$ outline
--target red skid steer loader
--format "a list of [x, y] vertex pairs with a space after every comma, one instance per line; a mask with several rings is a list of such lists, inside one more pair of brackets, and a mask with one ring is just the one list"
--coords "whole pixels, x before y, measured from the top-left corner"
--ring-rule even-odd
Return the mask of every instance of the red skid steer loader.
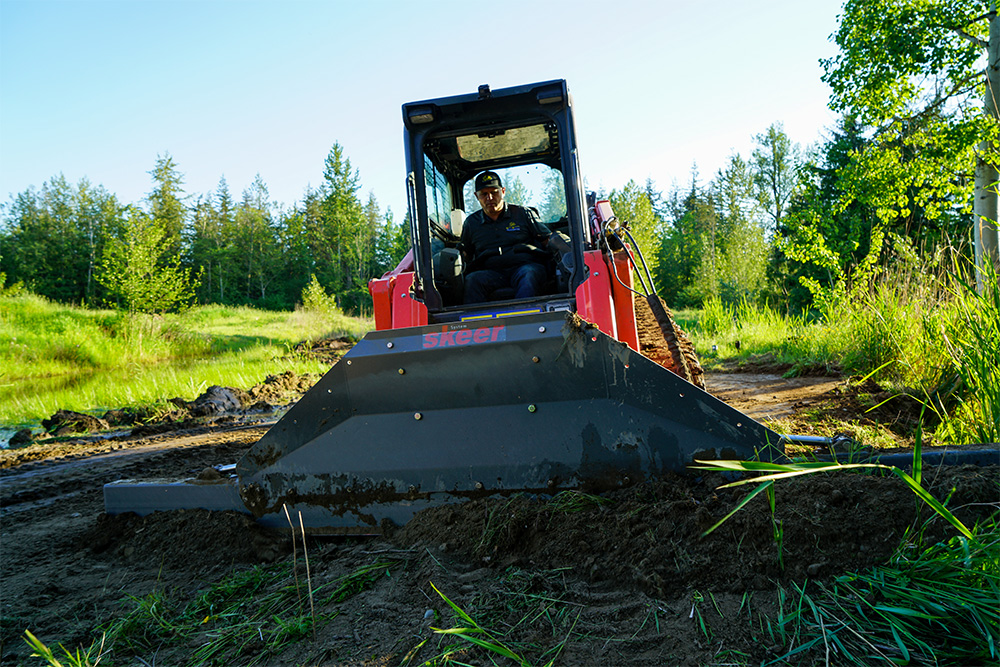
[[[230, 478], [216, 485], [115, 483], [105, 487], [106, 511], [146, 513], [173, 508], [241, 509], [266, 524], [283, 524], [285, 510], [301, 513], [311, 532], [376, 532], [383, 520], [402, 524], [422, 508], [494, 494], [552, 493], [571, 488], [601, 491], [672, 471], [683, 472], [694, 459], [773, 459], [783, 454], [779, 435], [705, 392], [700, 385], [700, 369], [688, 342], [662, 306], [626, 225], [619, 225], [607, 203], [585, 195], [578, 160], [571, 100], [565, 81], [557, 80], [497, 90], [482, 85], [476, 93], [409, 103], [403, 106], [411, 250], [397, 268], [370, 283], [376, 329], [357, 344], [242, 457]], [[467, 305], [463, 296], [469, 261], [461, 245], [461, 226], [477, 204], [472, 192], [473, 178], [487, 169], [500, 175], [511, 203], [535, 207], [542, 222], [565, 242], [545, 262], [547, 273], [542, 295], [517, 300], [509, 290], [496, 290], [487, 301]], [[668, 369], [639, 354], [635, 297], [647, 300], [672, 351]]]

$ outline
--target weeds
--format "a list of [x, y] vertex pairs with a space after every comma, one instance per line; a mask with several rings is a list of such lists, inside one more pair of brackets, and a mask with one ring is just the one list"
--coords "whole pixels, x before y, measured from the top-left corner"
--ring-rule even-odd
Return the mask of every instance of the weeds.
[[[462, 640], [465, 644], [448, 644], [435, 656], [422, 664], [429, 665], [454, 664], [467, 665], [459, 659], [465, 658], [471, 647], [478, 648], [489, 656], [498, 656], [510, 660], [523, 667], [527, 667], [532, 664], [526, 657], [517, 651], [497, 633], [484, 627], [431, 583], [431, 587], [452, 610], [460, 624], [448, 629], [432, 628], [434, 633], [445, 638], [453, 637]], [[579, 619], [579, 613], [563, 639], [554, 646], [543, 652], [541, 657], [546, 667], [551, 667], [564, 649]], [[408, 665], [428, 640], [424, 640], [408, 653], [402, 664]]]
[[[130, 598], [131, 609], [123, 616], [104, 627], [107, 649], [97, 653], [139, 656], [152, 651], [185, 645], [195, 645], [189, 665], [236, 664], [249, 666], [261, 663], [291, 643], [310, 636], [319, 625], [335, 617], [339, 613], [334, 606], [367, 589], [398, 565], [399, 561], [384, 561], [365, 566], [323, 585], [309, 591], [319, 596], [316, 605], [304, 603], [291, 563], [260, 566], [228, 576], [182, 606], [164, 591], [155, 591], [142, 598]], [[88, 667], [97, 663], [71, 663], [75, 667]]]
[[831, 586], [822, 586], [816, 595], [807, 594], [806, 585], [795, 587], [797, 597], [792, 608], [787, 610], [785, 592], [781, 593], [779, 616], [774, 623], [768, 622], [768, 631], [783, 645], [796, 647], [770, 665], [785, 661], [803, 651], [822, 648], [828, 654], [835, 653], [855, 665], [869, 665], [876, 661], [893, 664], [977, 663], [997, 659], [1000, 636], [1000, 545], [996, 514], [987, 525], [970, 529], [922, 486], [921, 441], [918, 432], [911, 475], [895, 467], [874, 463], [813, 462], [786, 464], [733, 461], [702, 462], [695, 468], [720, 472], [767, 473], [756, 477], [725, 484], [725, 488], [751, 483], [760, 484], [729, 513], [703, 534], [710, 534], [759, 494], [767, 492], [773, 517], [773, 484], [778, 480], [807, 474], [860, 469], [884, 469], [899, 477], [916, 496], [960, 533], [948, 542], [921, 549], [905, 542], [889, 565], [873, 569], [868, 575], [849, 574], [838, 578]]
[[561, 512], [568, 513], [575, 513], [608, 505], [611, 501], [609, 499], [599, 496], [582, 492], [577, 490], [566, 490], [558, 493], [548, 503], [549, 507]]
[[1000, 656], [1000, 606], [1000, 540], [995, 519], [989, 525], [977, 526], [969, 537], [963, 535], [923, 549], [913, 545], [903, 545], [888, 564], [861, 574], [845, 574], [829, 584], [818, 584], [814, 592], [807, 592], [807, 585], [794, 586], [798, 598], [794, 611], [777, 619], [776, 634], [794, 648], [770, 664], [784, 662], [799, 653], [815, 649], [840, 656], [843, 661], [864, 667], [875, 663], [922, 665], [955, 664], [995, 664]]
[[708, 363], [716, 354], [707, 352], [713, 344], [719, 358], [763, 358], [792, 367], [788, 374], [798, 374], [817, 368], [867, 376], [892, 393], [910, 396], [932, 409], [941, 425], [933, 434], [941, 441], [955, 444], [1000, 442], [1000, 288], [993, 266], [986, 266], [982, 292], [977, 292], [975, 278], [949, 267], [964, 266], [962, 258], [941, 253], [921, 258], [901, 240], [896, 240], [896, 261], [856, 284], [832, 291], [824, 300], [820, 319], [808, 322], [801, 317], [780, 314], [766, 305], [744, 301], [729, 305], [717, 299], [706, 301], [695, 329], [695, 344]]
[[[104, 639], [103, 635], [99, 645], [95, 642], [86, 650], [78, 648], [74, 654], [60, 644], [59, 647], [65, 656], [61, 659], [56, 657], [53, 651], [30, 632], [25, 630], [25, 641], [33, 650], [31, 656], [42, 658], [51, 667], [97, 667], [104, 655]], [[96, 651], [96, 655], [92, 659], [92, 654]]]

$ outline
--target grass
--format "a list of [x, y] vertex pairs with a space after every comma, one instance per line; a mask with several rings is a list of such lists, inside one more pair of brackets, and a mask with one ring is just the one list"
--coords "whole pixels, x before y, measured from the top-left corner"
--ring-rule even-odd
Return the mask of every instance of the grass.
[[921, 546], [923, 540], [904, 541], [890, 563], [863, 574], [850, 573], [837, 578], [831, 585], [819, 584], [815, 594], [807, 594], [807, 584], [794, 586], [798, 596], [788, 613], [783, 612], [789, 602], [781, 590], [781, 614], [768, 626], [771, 637], [790, 649], [770, 664], [784, 663], [801, 652], [824, 650], [828, 663], [831, 653], [854, 665], [893, 664], [929, 665], [948, 664], [995, 664], [1000, 658], [1000, 531], [996, 512], [983, 526], [966, 527], [948, 508], [923, 487], [921, 449], [919, 436], [914, 451], [912, 475], [896, 467], [869, 463], [814, 462], [779, 464], [751, 461], [723, 461], [701, 462], [694, 468], [716, 472], [762, 474], [732, 482], [722, 488], [754, 483], [759, 486], [704, 534], [710, 534], [749, 503], [757, 494], [766, 493], [772, 515], [774, 511], [773, 484], [785, 478], [820, 473], [878, 469], [890, 471], [939, 517], [951, 524], [959, 534], [944, 544]]
[[[311, 605], [305, 600], [294, 572], [295, 564], [290, 561], [233, 573], [200, 593], [186, 603], [167, 591], [155, 590], [142, 597], [130, 597], [123, 601], [126, 613], [104, 625], [101, 640], [85, 650], [79, 649], [73, 655], [63, 647], [66, 657], [61, 660], [68, 666], [91, 667], [103, 658], [125, 665], [131, 656], [144, 665], [143, 658], [175, 648], [189, 656], [185, 663], [193, 666], [227, 664], [250, 666], [262, 663], [289, 645], [312, 635], [315, 625], [327, 622], [339, 613], [337, 605], [368, 589], [401, 563], [397, 561], [383, 561], [364, 566], [309, 591], [317, 596], [320, 613], [314, 614]], [[61, 664], [56, 655], [26, 630], [25, 640], [35, 651], [34, 655], [47, 660], [52, 667]]]
[[734, 363], [768, 363], [788, 367], [787, 376], [822, 371], [870, 378], [891, 394], [908, 396], [925, 405], [935, 418], [934, 436], [944, 444], [1000, 442], [1000, 286], [993, 268], [987, 266], [982, 294], [977, 291], [975, 278], [963, 272], [960, 260], [953, 261], [949, 271], [938, 260], [904, 257], [863, 285], [858, 286], [829, 301], [819, 319], [783, 314], [768, 305], [745, 300], [732, 304], [710, 299], [687, 327], [706, 369]]
[[782, 608], [791, 607], [772, 626], [773, 636], [787, 646], [794, 637], [796, 646], [770, 664], [783, 663], [805, 650], [841, 656], [837, 664], [878, 665], [997, 664], [1000, 652], [1000, 535], [995, 520], [964, 536], [923, 548], [910, 544], [902, 546], [888, 563], [863, 573], [851, 573], [836, 578], [832, 583], [794, 586], [794, 598], [788, 599], [783, 593]]
[[[535, 626], [552, 608], [553, 604], [562, 601], [545, 600], [539, 605], [540, 611], [523, 616], [521, 620], [502, 630], [491, 629], [471, 615], [450, 599], [431, 581], [431, 587], [452, 611], [455, 624], [450, 628], [430, 628], [443, 641], [439, 644], [437, 654], [418, 664], [427, 665], [468, 665], [495, 664], [495, 658], [503, 658], [523, 667], [534, 665], [544, 665], [550, 667], [555, 664], [573, 634], [582, 609], [577, 611], [576, 618], [572, 621], [561, 640], [546, 650], [533, 646], [522, 648], [507, 638], [518, 626], [525, 625]], [[403, 661], [402, 665], [410, 665], [430, 639], [424, 639], [408, 652]], [[531, 659], [526, 650], [539, 654], [537, 661]], [[460, 640], [457, 644], [450, 639]], [[553, 623], [553, 632], [557, 627]]]
[[335, 313], [263, 311], [246, 307], [199, 306], [184, 313], [164, 316], [148, 316], [129, 322], [124, 314], [106, 310], [90, 310], [57, 304], [28, 293], [0, 296], [0, 424], [15, 426], [36, 423], [62, 408], [91, 413], [124, 406], [147, 406], [177, 396], [191, 401], [212, 384], [249, 388], [271, 374], [291, 370], [297, 373], [323, 373], [329, 366], [294, 352], [297, 342], [331, 336], [360, 337], [371, 328], [371, 322]]

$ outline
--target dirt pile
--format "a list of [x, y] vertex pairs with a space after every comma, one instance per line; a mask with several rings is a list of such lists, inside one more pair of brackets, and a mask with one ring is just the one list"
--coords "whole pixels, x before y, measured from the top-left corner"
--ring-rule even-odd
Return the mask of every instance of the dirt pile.
[[[772, 530], [772, 515], [763, 496], [706, 537], [703, 533], [724, 518], [749, 491], [747, 486], [720, 490], [727, 481], [715, 473], [698, 478], [672, 477], [597, 496], [568, 493], [551, 500], [519, 496], [504, 500], [493, 499], [422, 511], [393, 537], [399, 546], [428, 546], [495, 568], [517, 567], [547, 570], [566, 568], [591, 582], [612, 582], [634, 588], [656, 598], [672, 598], [694, 587], [735, 592], [772, 589], [777, 581], [786, 583], [865, 569], [888, 558], [918, 517], [918, 505], [895, 477], [850, 475], [790, 480], [777, 487], [775, 517], [782, 525], [784, 546], [779, 554]], [[958, 514], [971, 525], [993, 511], [1000, 482], [1000, 468], [966, 467], [935, 470], [931, 487], [941, 499], [952, 493], [952, 506], [965, 506]], [[949, 530], [941, 521], [930, 530], [942, 538]]]
[[[758, 631], [760, 613], [775, 618], [778, 587], [821, 581], [885, 561], [909, 528], [933, 541], [955, 534], [943, 521], [934, 520], [894, 476], [845, 474], [789, 481], [778, 486], [774, 516], [761, 495], [708, 537], [701, 534], [735, 507], [749, 488], [719, 489], [724, 479], [708, 474], [694, 478], [673, 477], [618, 490], [599, 497], [569, 492], [552, 497], [489, 498], [428, 510], [383, 538], [315, 537], [309, 540], [311, 584], [317, 591], [317, 633], [273, 649], [265, 643], [246, 644], [247, 653], [231, 653], [221, 664], [303, 665], [398, 665], [409, 653], [419, 665], [455, 642], [432, 631], [459, 622], [435, 588], [538, 665], [561, 651], [555, 664], [708, 665], [723, 651], [753, 664], [781, 653], [778, 646]], [[0, 473], [0, 511], [4, 534], [0, 547], [1, 663], [31, 665], [21, 634], [28, 628], [49, 644], [90, 645], [101, 626], [156, 599], [164, 621], [180, 622], [186, 609], [212, 589], [219, 595], [231, 575], [269, 566], [284, 567], [280, 586], [294, 587], [290, 531], [264, 530], [241, 514], [188, 511], [110, 517], [102, 513], [101, 484], [123, 477], [176, 478], [194, 475], [213, 463], [234, 461], [264, 430], [204, 435], [145, 453], [146, 439], [112, 456], [8, 468]], [[923, 471], [929, 487], [969, 524], [997, 509], [1000, 467], [955, 466]], [[166, 633], [139, 658], [159, 664], [187, 664], [194, 649], [224, 634], [211, 621], [180, 640]], [[380, 574], [335, 600], [329, 594], [345, 578], [377, 566]], [[140, 663], [119, 648], [114, 664]], [[304, 559], [298, 542], [298, 577], [305, 586]], [[774, 539], [775, 521], [784, 531], [780, 548]], [[465, 662], [482, 665], [484, 657], [464, 654]]]

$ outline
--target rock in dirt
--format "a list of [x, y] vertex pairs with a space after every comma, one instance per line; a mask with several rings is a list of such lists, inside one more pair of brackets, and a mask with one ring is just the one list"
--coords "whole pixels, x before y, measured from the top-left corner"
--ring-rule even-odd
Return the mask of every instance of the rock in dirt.
[[190, 405], [189, 410], [192, 416], [196, 417], [238, 412], [243, 406], [243, 401], [235, 389], [212, 385]]
[[10, 439], [8, 445], [9, 448], [18, 448], [27, 446], [31, 444], [34, 438], [34, 434], [30, 428], [25, 428], [17, 431]]
[[42, 426], [49, 432], [58, 436], [92, 432], [110, 429], [109, 425], [105, 420], [82, 413], [66, 410], [59, 410], [48, 419], [42, 421]]

